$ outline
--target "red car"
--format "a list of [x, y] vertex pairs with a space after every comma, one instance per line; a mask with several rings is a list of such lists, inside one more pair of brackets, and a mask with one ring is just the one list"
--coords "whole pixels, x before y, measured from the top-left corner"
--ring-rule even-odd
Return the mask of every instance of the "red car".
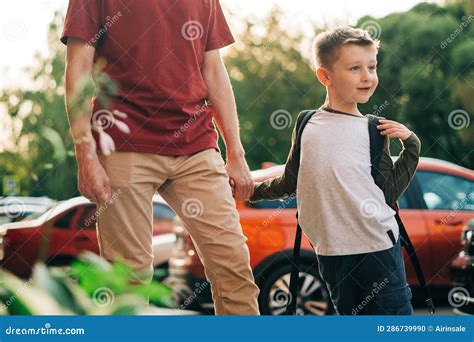
[[[431, 158], [421, 158], [415, 178], [400, 200], [401, 215], [419, 257], [427, 282], [433, 286], [447, 287], [451, 286], [449, 264], [461, 249], [460, 236], [462, 229], [474, 215], [474, 172], [451, 163]], [[251, 258], [251, 264], [257, 284], [261, 290], [259, 301], [261, 314], [276, 315], [285, 311], [291, 266], [291, 256], [296, 225], [296, 200], [291, 198], [284, 201], [265, 201], [252, 204], [241, 202], [237, 203], [243, 229], [247, 237]], [[169, 263], [170, 276], [167, 281], [174, 289], [178, 297], [191, 308], [212, 312], [212, 300], [208, 286], [203, 286], [205, 279], [203, 268], [189, 236], [181, 228], [177, 234], [175, 251]], [[303, 238], [302, 251], [302, 262], [300, 277], [300, 291], [298, 301], [298, 313], [323, 315], [332, 313], [332, 307], [327, 291], [320, 278], [317, 266], [317, 259], [307, 239]], [[253, 177], [257, 181], [274, 177], [282, 173], [283, 165], [253, 172]], [[406, 269], [409, 285], [418, 285], [414, 270], [405, 252]]]
[[[62, 266], [70, 264], [82, 251], [89, 251], [99, 254], [99, 250], [96, 232], [96, 206], [84, 197], [77, 197], [69, 200], [58, 202], [44, 212], [31, 215], [22, 221], [0, 225], [0, 266], [21, 277], [29, 277], [34, 264], [40, 260], [44, 260], [48, 266]], [[176, 214], [164, 201], [160, 196], [156, 195], [153, 200], [154, 230], [153, 244], [154, 256], [154, 267], [160, 267], [168, 262], [176, 238], [172, 230], [175, 223]]]

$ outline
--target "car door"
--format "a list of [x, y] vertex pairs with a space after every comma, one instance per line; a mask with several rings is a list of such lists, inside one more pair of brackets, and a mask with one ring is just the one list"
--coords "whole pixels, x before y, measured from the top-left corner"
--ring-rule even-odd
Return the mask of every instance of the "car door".
[[97, 214], [96, 206], [92, 204], [82, 207], [79, 217], [76, 224], [76, 233], [74, 241], [78, 255], [83, 251], [90, 251], [94, 253], [99, 255], [99, 249], [96, 230]]
[[[52, 220], [51, 230], [49, 238], [48, 257], [49, 262], [53, 262], [59, 258], [68, 257], [74, 253], [75, 247], [73, 242], [75, 233], [74, 223], [77, 219], [78, 211], [78, 207], [75, 207], [61, 214]], [[43, 234], [47, 237], [47, 225], [43, 225], [42, 230]]]
[[424, 207], [423, 214], [429, 230], [431, 238], [431, 243], [433, 250], [433, 266], [434, 270], [432, 280], [432, 284], [443, 285], [450, 285], [450, 281], [449, 266], [453, 258], [455, 258], [461, 249], [460, 235], [463, 228], [474, 215], [474, 204], [473, 179], [438, 171], [422, 170], [417, 172], [416, 179], [419, 186]]

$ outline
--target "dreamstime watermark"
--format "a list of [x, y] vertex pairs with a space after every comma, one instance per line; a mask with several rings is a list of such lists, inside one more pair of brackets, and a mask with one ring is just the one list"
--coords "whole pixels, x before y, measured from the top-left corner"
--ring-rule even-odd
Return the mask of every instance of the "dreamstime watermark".
[[92, 125], [94, 130], [99, 131], [105, 130], [113, 127], [116, 123], [121, 122], [116, 119], [116, 116], [126, 119], [127, 115], [126, 114], [117, 110], [110, 111], [106, 109], [102, 109], [93, 113], [91, 121], [92, 121]]
[[369, 294], [363, 299], [361, 303], [356, 306], [358, 307], [353, 308], [352, 313], [352, 315], [356, 315], [362, 310], [374, 299], [377, 294], [383, 290], [387, 286], [389, 282], [389, 278], [385, 278], [381, 283], [377, 283], [377, 282], [373, 283], [373, 288]]
[[206, 112], [210, 105], [211, 107], [211, 102], [206, 100], [204, 105], [200, 106], [201, 105], [196, 105], [196, 113], [188, 119], [186, 123], [177, 130], [173, 134], [175, 138], [179, 138], [202, 114]]
[[452, 129], [459, 130], [469, 127], [470, 123], [470, 118], [469, 113], [464, 110], [460, 109], [457, 109], [449, 113], [448, 118], [448, 124]]
[[203, 204], [199, 199], [195, 198], [187, 198], [182, 204], [182, 209], [181, 207], [184, 216], [190, 218], [196, 218], [202, 215], [204, 208]]
[[454, 209], [446, 216], [441, 220], [441, 225], [443, 226], [447, 226], [451, 220], [455, 217], [458, 212], [458, 211], [462, 210], [469, 201], [474, 200], [474, 193], [470, 193], [458, 203]]
[[121, 11], [118, 11], [115, 15], [111, 16], [107, 16], [106, 19], [104, 26], [88, 41], [88, 44], [92, 46], [98, 42], [102, 36], [104, 36], [109, 29], [122, 17], [122, 15]]
[[359, 208], [361, 215], [365, 218], [373, 218], [378, 216], [381, 210], [381, 206], [380, 202], [373, 198], [368, 198], [363, 200], [360, 204]]
[[17, 289], [15, 294], [9, 297], [6, 301], [2, 301], [2, 303], [0, 303], [1, 307], [1, 311], [7, 311], [10, 306], [17, 300], [17, 296], [22, 294], [27, 287], [31, 286], [34, 282], [33, 278], [30, 278], [22, 284], [22, 286]]
[[371, 20], [370, 20], [363, 22], [360, 26], [360, 28], [366, 30], [372, 38], [373, 39], [379, 39], [381, 35], [382, 31], [382, 30], [380, 26], [377, 21]]
[[448, 301], [451, 306], [455, 308], [457, 308], [461, 307], [465, 305], [469, 302], [470, 295], [469, 291], [465, 288], [463, 287], [454, 287], [449, 291], [448, 296]]
[[380, 116], [389, 106], [390, 104], [387, 100], [380, 105], [374, 105], [373, 108], [373, 115]]
[[286, 307], [290, 305], [292, 301], [293, 297], [291, 293], [288, 289], [281, 288], [277, 288], [273, 295], [272, 296], [272, 301], [274, 305], [278, 308]]
[[100, 206], [100, 208], [92, 215], [86, 219], [85, 224], [84, 222], [85, 227], [89, 227], [92, 223], [96, 222], [102, 213], [106, 210], [109, 205], [113, 203], [121, 194], [121, 189], [118, 189], [117, 191], [113, 193], [110, 200], [106, 201], [104, 205]]
[[5, 334], [8, 335], [85, 335], [85, 328], [52, 328], [51, 324], [48, 322], [44, 324], [44, 327], [36, 328], [17, 328], [10, 326], [7, 328], [5, 328]]
[[26, 209], [25, 204], [23, 201], [17, 198], [13, 197], [9, 197], [5, 199], [4, 207], [5, 211], [7, 217], [12, 220], [17, 219], [25, 214]]
[[280, 212], [286, 208], [291, 202], [292, 201], [296, 198], [296, 194], [294, 193], [282, 200], [282, 205], [281, 205], [275, 210], [272, 213], [269, 217], [265, 218], [265, 219], [262, 224], [263, 224], [264, 227], [268, 226], [274, 218], [278, 216]]
[[113, 292], [110, 288], [106, 287], [102, 287], [95, 289], [92, 295], [92, 301], [96, 306], [101, 307], [105, 307], [113, 304], [115, 297]]
[[[95, 112], [92, 116], [92, 129], [98, 133], [99, 137], [99, 143], [102, 151], [104, 155], [109, 155], [116, 150], [115, 144], [113, 138], [108, 133], [104, 132], [115, 125], [118, 130], [125, 134], [130, 134], [131, 131], [128, 125], [122, 120], [126, 120], [128, 116], [126, 113], [116, 110], [111, 111], [106, 109], [102, 109]], [[122, 119], [121, 121], [118, 118]]]
[[273, 128], [277, 130], [282, 130], [288, 128], [292, 125], [292, 117], [290, 113], [286, 110], [282, 109], [280, 109], [273, 112], [270, 117], [270, 123]]
[[6, 40], [12, 42], [18, 41], [24, 39], [27, 31], [27, 26], [24, 22], [16, 20], [11, 20], [3, 26], [3, 34]]
[[462, 19], [461, 24], [453, 32], [450, 36], [440, 43], [440, 47], [441, 49], [445, 49], [448, 45], [456, 39], [458, 35], [462, 33], [462, 32], [474, 19], [474, 15], [470, 15], [469, 17], [463, 16]]
[[280, 36], [280, 34], [284, 34], [284, 31], [278, 30], [278, 31], [270, 33], [265, 41], [262, 45], [262, 48], [267, 49], [271, 43], [272, 43], [279, 40]]
[[181, 32], [183, 38], [189, 41], [191, 41], [202, 38], [204, 34], [204, 29], [202, 25], [199, 21], [192, 20], [185, 23], [184, 23], [182, 27]]
[[183, 310], [190, 306], [207, 287], [209, 287], [210, 283], [208, 281], [204, 281], [204, 282], [200, 284], [198, 283], [195, 284], [196, 289], [193, 291], [191, 295], [187, 297], [179, 307], [179, 310]]

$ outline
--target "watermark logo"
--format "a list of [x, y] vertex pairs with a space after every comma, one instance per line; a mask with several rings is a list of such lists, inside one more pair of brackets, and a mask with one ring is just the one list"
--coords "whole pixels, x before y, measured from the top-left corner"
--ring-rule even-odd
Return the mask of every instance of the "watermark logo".
[[3, 34], [6, 40], [12, 42], [18, 41], [24, 39], [27, 31], [27, 27], [25, 23], [21, 21], [16, 20], [12, 20], [10, 21], [4, 25], [3, 30]]
[[270, 123], [273, 128], [277, 130], [282, 130], [288, 128], [292, 125], [292, 117], [290, 113], [286, 110], [280, 109], [278, 110], [273, 112], [270, 117]]
[[202, 24], [198, 21], [197, 21], [191, 20], [193, 21], [188, 21], [182, 26], [181, 33], [184, 39], [191, 41], [202, 38], [204, 33], [204, 30]]
[[381, 210], [381, 207], [380, 202], [373, 198], [367, 198], [369, 199], [364, 199], [360, 204], [359, 209], [361, 213], [361, 215], [365, 218], [374, 218], [378, 216]]
[[118, 11], [115, 15], [111, 16], [107, 16], [106, 19], [104, 26], [88, 41], [88, 44], [92, 46], [97, 43], [116, 22], [118, 22], [122, 15], [121, 11]]
[[444, 49], [459, 36], [462, 32], [474, 19], [474, 15], [470, 15], [469, 17], [463, 16], [462, 19], [461, 23], [453, 32], [450, 36], [440, 43], [440, 49]]
[[373, 39], [379, 39], [381, 35], [382, 31], [380, 26], [377, 22], [373, 20], [363, 22], [360, 26], [360, 28], [366, 30]]
[[470, 124], [470, 117], [468, 113], [464, 110], [460, 109], [459, 109], [452, 111], [448, 116], [448, 123], [451, 128], [457, 130], [461, 130], [468, 127]]
[[190, 198], [185, 200], [182, 204], [182, 211], [184, 216], [190, 218], [195, 218], [201, 216], [204, 210], [204, 209], [203, 205], [201, 201], [195, 198]]
[[4, 208], [5, 207], [6, 216], [11, 219], [16, 219], [24, 215], [26, 210], [24, 202], [18, 198], [10, 197], [5, 200]]
[[465, 305], [469, 302], [470, 293], [469, 292], [466, 288], [460, 287], [455, 287], [449, 291], [448, 296], [448, 301], [451, 306], [455, 308], [457, 308], [461, 307]]
[[105, 307], [110, 305], [114, 303], [115, 297], [113, 292], [110, 288], [106, 287], [101, 287], [94, 290], [92, 297], [92, 301], [96, 306], [101, 307]]

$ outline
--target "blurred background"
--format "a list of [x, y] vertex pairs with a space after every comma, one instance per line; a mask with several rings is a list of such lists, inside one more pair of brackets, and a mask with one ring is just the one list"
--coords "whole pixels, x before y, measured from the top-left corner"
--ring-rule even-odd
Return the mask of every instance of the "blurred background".
[[[285, 162], [296, 117], [301, 110], [323, 105], [325, 90], [316, 79], [311, 56], [311, 40], [322, 30], [344, 24], [362, 28], [381, 41], [378, 71], [380, 83], [375, 95], [360, 110], [402, 122], [419, 135], [422, 142], [421, 158], [415, 178], [400, 200], [401, 215], [417, 251], [427, 282], [432, 287], [438, 314], [474, 314], [474, 131], [471, 123], [474, 113], [474, 0], [421, 2], [416, 0], [374, 1], [369, 0], [312, 2], [300, 0], [220, 0], [237, 42], [222, 51], [235, 93], [241, 125], [241, 136], [254, 180], [261, 180], [281, 173], [281, 167], [267, 167]], [[0, 314], [133, 314], [139, 312], [142, 297], [148, 297], [156, 307], [173, 311], [153, 311], [152, 314], [213, 314], [213, 305], [209, 285], [192, 239], [167, 203], [157, 195], [153, 199], [153, 223], [154, 283], [147, 287], [133, 288], [127, 285], [130, 269], [119, 263], [110, 266], [100, 258], [96, 232], [97, 208], [77, 191], [76, 177], [77, 169], [64, 102], [65, 46], [59, 42], [68, 0], [17, 0], [3, 3], [0, 13], [0, 230]], [[283, 201], [266, 201], [256, 204], [236, 202], [251, 257], [251, 267], [260, 290], [259, 303], [261, 314], [280, 315], [286, 309], [296, 217], [296, 199], [290, 196]], [[334, 313], [328, 293], [318, 273], [315, 255], [308, 241], [303, 239], [297, 314], [326, 315]], [[415, 314], [427, 313], [414, 271], [405, 255], [408, 281], [414, 293]], [[402, 146], [394, 140], [391, 153], [396, 156]], [[221, 150], [225, 155], [225, 147], [220, 139]]]
[[[311, 41], [320, 30], [339, 25], [351, 25], [364, 28], [381, 40], [378, 69], [380, 84], [374, 96], [362, 110], [406, 123], [422, 139], [422, 156], [440, 158], [471, 169], [474, 165], [474, 135], [470, 124], [474, 111], [474, 16], [473, 0], [423, 2], [404, 0], [393, 2], [358, 1], [356, 6], [348, 1], [317, 2], [272, 0], [250, 1], [220, 0], [238, 42], [223, 51], [236, 96], [242, 130], [241, 134], [251, 169], [260, 168], [263, 162], [283, 163], [286, 159], [294, 120], [301, 109], [320, 107], [324, 99], [324, 90], [315, 78], [311, 58]], [[0, 195], [48, 196], [54, 199], [65, 199], [76, 195], [76, 167], [65, 110], [63, 81], [65, 48], [59, 41], [68, 0], [20, 0], [4, 3], [0, 16], [0, 42], [2, 49], [0, 56]], [[398, 144], [393, 144], [393, 154], [397, 153]]]

